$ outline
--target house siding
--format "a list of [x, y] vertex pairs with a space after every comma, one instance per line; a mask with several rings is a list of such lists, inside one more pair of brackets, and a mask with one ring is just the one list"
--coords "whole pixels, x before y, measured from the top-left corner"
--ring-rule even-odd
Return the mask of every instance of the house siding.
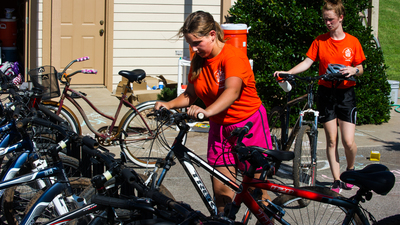
[[[138, 68], [144, 69], [147, 75], [152, 76], [163, 75], [168, 79], [177, 81], [178, 69], [178, 59], [181, 57], [187, 57], [189, 52], [187, 44], [184, 43], [183, 39], [178, 39], [176, 35], [188, 14], [195, 11], [200, 10], [210, 12], [214, 17], [216, 21], [220, 21], [220, 0], [138, 0], [134, 1], [130, 0], [114, 0], [114, 30], [113, 53], [113, 91], [122, 77], [117, 74], [121, 70], [132, 70]], [[184, 55], [177, 55], [175, 51], [183, 51]]]

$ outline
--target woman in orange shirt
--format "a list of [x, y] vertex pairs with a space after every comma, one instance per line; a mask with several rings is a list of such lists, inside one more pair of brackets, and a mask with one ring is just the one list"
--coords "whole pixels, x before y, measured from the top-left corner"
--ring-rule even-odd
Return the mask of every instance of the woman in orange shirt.
[[[321, 80], [319, 82], [317, 107], [320, 114], [319, 120], [323, 125], [327, 142], [327, 155], [334, 181], [331, 189], [339, 193], [343, 189], [351, 189], [353, 185], [347, 184], [340, 181], [340, 168], [337, 143], [338, 141], [338, 130], [337, 125], [339, 125], [342, 141], [345, 151], [347, 166], [347, 170], [354, 170], [357, 147], [354, 141], [356, 118], [356, 102], [354, 89], [355, 81], [345, 81], [334, 85], [330, 82]], [[352, 76], [360, 76], [363, 72], [362, 62], [366, 59], [360, 43], [357, 38], [343, 31], [343, 24], [345, 9], [341, 0], [326, 0], [322, 12], [322, 16], [329, 32], [318, 36], [313, 42], [307, 53], [307, 58], [289, 71], [276, 71], [273, 76], [277, 76], [281, 73], [297, 74], [303, 72], [309, 68], [315, 61], [319, 61], [319, 75], [326, 74], [329, 64], [342, 64], [343, 68], [339, 70], [343, 74], [348, 74], [347, 77]]]
[[[210, 128], [208, 140], [208, 150], [207, 157], [208, 163], [233, 180], [238, 169], [245, 169], [246, 165], [239, 163], [235, 154], [228, 153], [236, 140], [225, 140], [235, 128], [243, 126], [250, 121], [254, 124], [250, 132], [254, 136], [243, 141], [246, 146], [254, 145], [270, 149], [272, 148], [266, 112], [257, 93], [254, 76], [248, 59], [244, 52], [233, 46], [225, 43], [223, 32], [220, 26], [213, 18], [211, 14], [202, 11], [198, 11], [189, 15], [178, 33], [179, 37], [184, 37], [194, 53], [188, 78], [189, 83], [184, 93], [169, 102], [156, 102], [155, 110], [162, 106], [168, 108], [179, 108], [188, 107], [187, 113], [194, 118], [201, 112], [210, 120]], [[232, 201], [234, 195], [233, 191], [212, 177], [216, 205], [219, 211], [223, 212], [224, 206]], [[207, 105], [205, 109], [193, 104], [198, 97]]]

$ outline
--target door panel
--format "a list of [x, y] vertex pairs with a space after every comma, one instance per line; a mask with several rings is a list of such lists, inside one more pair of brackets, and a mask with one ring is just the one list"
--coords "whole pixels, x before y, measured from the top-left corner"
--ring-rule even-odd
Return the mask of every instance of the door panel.
[[[53, 35], [53, 38], [60, 38], [54, 41], [60, 50], [59, 56], [55, 55], [58, 59], [60, 66], [56, 68], [61, 71], [71, 60], [86, 56], [91, 57], [88, 61], [76, 63], [68, 69], [67, 73], [82, 69], [95, 69], [99, 72], [95, 75], [83, 74], [77, 74], [72, 79], [72, 84], [105, 85], [104, 66], [104, 57], [105, 35], [100, 33], [101, 29], [105, 30], [105, 25], [101, 23], [105, 18], [105, 0], [64, 0], [60, 1], [53, 1], [55, 12], [61, 12], [61, 14], [55, 22], [55, 26], [59, 25], [59, 35]], [[54, 55], [58, 51], [53, 51]]]

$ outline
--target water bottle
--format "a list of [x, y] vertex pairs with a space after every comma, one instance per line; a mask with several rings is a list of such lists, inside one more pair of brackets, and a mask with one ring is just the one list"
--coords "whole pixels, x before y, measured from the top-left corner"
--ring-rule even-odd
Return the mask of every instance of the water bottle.
[[163, 89], [164, 87], [163, 81], [161, 80], [160, 80], [158, 85], [158, 89]]
[[291, 84], [287, 81], [284, 81], [282, 78], [278, 77], [276, 79], [281, 88], [286, 92], [290, 92], [292, 88]]

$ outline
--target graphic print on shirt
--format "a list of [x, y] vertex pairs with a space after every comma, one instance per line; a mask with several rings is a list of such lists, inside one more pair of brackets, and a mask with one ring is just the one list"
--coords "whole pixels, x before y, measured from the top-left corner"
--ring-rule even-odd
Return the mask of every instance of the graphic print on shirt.
[[214, 76], [215, 76], [216, 85], [220, 86], [219, 87], [219, 89], [224, 89], [225, 87], [225, 74], [221, 67], [221, 65], [216, 72], [215, 70]]
[[344, 59], [346, 60], [344, 61], [351, 61], [353, 57], [354, 53], [354, 51], [350, 48], [348, 47], [346, 48], [342, 51]]

